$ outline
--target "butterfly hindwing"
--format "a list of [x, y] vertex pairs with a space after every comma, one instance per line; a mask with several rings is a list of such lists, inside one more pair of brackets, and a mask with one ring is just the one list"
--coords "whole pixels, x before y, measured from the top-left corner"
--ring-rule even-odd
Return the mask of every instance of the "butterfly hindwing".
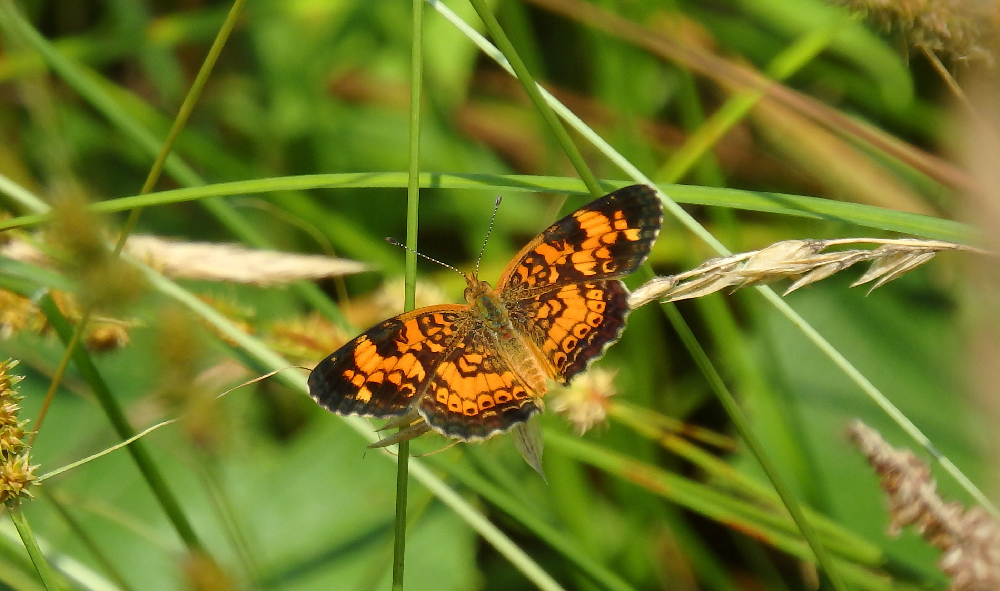
[[404, 414], [423, 391], [438, 362], [460, 336], [460, 321], [468, 315], [468, 306], [447, 304], [423, 308], [381, 322], [348, 343], [319, 363], [311, 373], [308, 380], [310, 394], [322, 407], [339, 414], [387, 418]]
[[431, 427], [449, 437], [469, 441], [481, 440], [525, 421], [541, 408], [537, 396], [522, 380], [498, 352], [498, 347], [482, 322], [474, 322], [472, 327], [440, 362], [419, 404], [418, 412]]
[[627, 303], [628, 292], [620, 280], [610, 280], [569, 284], [508, 306], [511, 321], [517, 329], [534, 343], [547, 368], [547, 373], [558, 382], [567, 383], [572, 377], [585, 370], [590, 362], [600, 357], [609, 346], [618, 340], [624, 328], [629, 309]]

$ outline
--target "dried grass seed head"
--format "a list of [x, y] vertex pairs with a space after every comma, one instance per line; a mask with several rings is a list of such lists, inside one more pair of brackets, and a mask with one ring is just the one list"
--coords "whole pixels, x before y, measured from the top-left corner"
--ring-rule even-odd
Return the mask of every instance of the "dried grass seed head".
[[74, 197], [66, 197], [53, 208], [53, 219], [47, 233], [48, 243], [61, 251], [61, 255], [66, 264], [66, 272], [77, 281], [78, 298], [86, 305], [102, 311], [112, 311], [126, 308], [137, 301], [146, 292], [146, 283], [138, 269], [122, 260], [112, 252], [105, 237], [101, 220], [86, 209], [84, 200]]
[[1000, 588], [1000, 526], [978, 506], [967, 511], [958, 503], [944, 501], [937, 492], [936, 484], [926, 463], [907, 450], [895, 449], [883, 440], [878, 432], [857, 420], [849, 427], [849, 436], [866, 457], [880, 479], [888, 500], [890, 517], [889, 533], [897, 536], [903, 526], [912, 525], [928, 543], [940, 549], [943, 553], [938, 563], [942, 571], [952, 579], [949, 591], [994, 591]]

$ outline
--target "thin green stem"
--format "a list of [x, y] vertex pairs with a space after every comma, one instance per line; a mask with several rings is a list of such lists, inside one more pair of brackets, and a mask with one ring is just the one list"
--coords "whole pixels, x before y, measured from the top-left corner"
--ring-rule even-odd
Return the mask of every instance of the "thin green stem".
[[[181, 131], [186, 123], [231, 32], [246, 0], [235, 0], [233, 5], [184, 101], [140, 191], [140, 195], [150, 192], [160, 178], [164, 166]], [[31, 436], [29, 444], [33, 444], [35, 438], [40, 430], [56, 391], [64, 376], [74, 351], [93, 314], [93, 304], [88, 304], [82, 311], [80, 320], [77, 324], [51, 381], [35, 424], [35, 429]], [[142, 209], [137, 208], [132, 210], [114, 247], [114, 256], [120, 255], [128, 236], [135, 227]]]
[[[170, 490], [164, 478], [153, 461], [143, 442], [137, 440], [128, 445], [128, 449], [141, 473], [181, 539], [191, 551], [203, 552], [201, 544], [175, 496]], [[88, 354], [83, 349], [77, 348], [73, 354], [73, 359], [81, 375], [87, 382], [116, 432], [121, 439], [128, 439], [134, 437], [135, 433], [128, 421], [123, 410], [100, 375]], [[73, 328], [59, 310], [48, 293], [37, 299], [37, 304], [60, 338], [67, 346], [73, 333]]]
[[515, 75], [527, 93], [530, 99], [562, 147], [581, 179], [595, 198], [603, 195], [604, 191], [573, 141], [555, 113], [542, 95], [537, 84], [506, 35], [493, 13], [483, 0], [470, 0], [490, 35], [513, 69]]
[[662, 307], [666, 315], [713, 390], [740, 434], [761, 466], [816, 558], [818, 564], [827, 575], [834, 589], [844, 591], [848, 589], [839, 571], [835, 566], [825, 546], [808, 521], [794, 496], [787, 487], [747, 419], [688, 325], [672, 303], [663, 303]]
[[27, 521], [19, 505], [15, 500], [7, 504], [8, 510], [12, 520], [35, 568], [47, 591], [60, 591], [64, 588], [57, 582], [55, 574], [42, 553]]
[[[422, 58], [423, 0], [412, 0], [412, 30], [409, 129], [409, 164], [407, 190], [407, 222], [404, 283], [404, 311], [415, 309], [415, 302], [419, 197], [421, 99], [423, 62]], [[407, 515], [409, 455], [409, 440], [397, 444], [397, 475], [395, 509], [395, 523], [392, 572], [392, 591], [402, 591], [403, 585]]]
[[68, 510], [62, 502], [58, 500], [48, 487], [40, 487], [41, 494], [46, 498], [72, 531], [100, 564], [110, 579], [123, 591], [133, 591], [132, 586], [128, 583], [103, 550], [85, 530], [79, 522]]

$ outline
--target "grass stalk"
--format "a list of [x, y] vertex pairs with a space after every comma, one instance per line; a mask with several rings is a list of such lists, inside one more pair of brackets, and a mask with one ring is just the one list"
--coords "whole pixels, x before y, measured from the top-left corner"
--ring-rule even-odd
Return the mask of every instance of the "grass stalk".
[[[139, 195], [143, 195], [151, 191], [159, 180], [166, 162], [181, 131], [188, 120], [223, 48], [238, 19], [246, 0], [235, 0], [233, 5], [181, 106], [164, 143], [160, 149], [141, 189]], [[83, 311], [54, 374], [35, 423], [35, 429], [31, 436], [30, 443], [34, 442], [61, 381], [64, 376], [73, 353], [94, 312], [93, 305], [87, 305]], [[135, 208], [130, 213], [114, 247], [114, 256], [120, 255], [128, 236], [134, 230], [143, 208]]]
[[[137, 440], [129, 444], [127, 448], [140, 471], [167, 517], [186, 546], [192, 551], [203, 552], [201, 543], [176, 499], [142, 441]], [[85, 350], [77, 347], [73, 353], [73, 359], [80, 373], [90, 387], [117, 434], [122, 440], [132, 438], [135, 434], [122, 409]], [[57, 307], [48, 293], [37, 299], [38, 306], [63, 342], [67, 345], [74, 333], [73, 328]]]
[[506, 35], [493, 13], [483, 0], [470, 0], [489, 33], [513, 70], [515, 76], [522, 85], [528, 96], [563, 149], [566, 155], [594, 198], [602, 196], [605, 192], [586, 163], [581, 153], [557, 116], [540, 92], [540, 86], [537, 84]]
[[[760, 101], [766, 96], [766, 91], [758, 87], [739, 91], [725, 102], [704, 124], [688, 137], [684, 144], [674, 153], [653, 177], [658, 181], [673, 183], [684, 177], [714, 145]], [[822, 28], [806, 33], [772, 59], [766, 71], [767, 75], [774, 80], [784, 80], [812, 61], [819, 53], [829, 45], [849, 19], [845, 17], [830, 22]]]
[[[423, 64], [422, 49], [423, 27], [423, 0], [412, 0], [411, 66], [409, 116], [409, 163], [407, 190], [407, 219], [404, 282], [404, 312], [415, 309], [415, 302], [419, 197], [421, 99]], [[402, 591], [403, 583], [407, 521], [408, 474], [409, 464], [409, 440], [397, 444], [397, 471], [392, 575], [392, 591]]]
[[58, 583], [55, 574], [42, 553], [20, 506], [15, 500], [7, 504], [8, 512], [13, 522], [35, 568], [44, 586], [47, 591], [62, 591], [63, 587]]
[[833, 562], [822, 541], [806, 518], [800, 506], [780, 475], [744, 414], [690, 328], [672, 303], [666, 303], [661, 306], [679, 336], [703, 374], [739, 433], [760, 465], [814, 554], [818, 564], [826, 574], [833, 588], [839, 591], [849, 590], [840, 572]]

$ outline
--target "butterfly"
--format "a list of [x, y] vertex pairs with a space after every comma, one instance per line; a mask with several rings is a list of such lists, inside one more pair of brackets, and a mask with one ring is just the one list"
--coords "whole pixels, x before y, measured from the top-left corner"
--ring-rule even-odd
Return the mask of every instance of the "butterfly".
[[629, 311], [627, 289], [619, 279], [643, 264], [659, 232], [663, 217], [662, 204], [651, 187], [634, 184], [603, 196], [554, 223], [523, 248], [506, 267], [495, 288], [472, 272], [466, 275], [465, 304], [440, 304], [413, 310], [377, 324], [317, 364], [307, 380], [311, 397], [321, 406], [337, 414], [380, 418], [421, 417], [428, 427], [448, 437], [465, 441], [481, 441], [526, 421], [543, 407], [542, 396], [548, 391], [547, 378], [565, 385], [621, 337]]

